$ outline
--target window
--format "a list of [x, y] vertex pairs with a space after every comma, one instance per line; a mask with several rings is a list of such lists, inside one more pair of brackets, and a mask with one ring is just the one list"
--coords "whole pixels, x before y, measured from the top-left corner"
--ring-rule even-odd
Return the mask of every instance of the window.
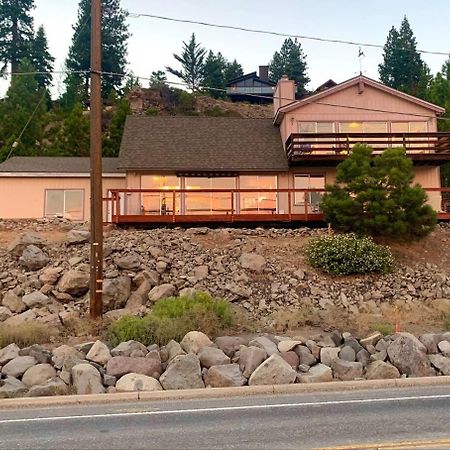
[[[391, 133], [424, 133], [428, 131], [428, 126], [427, 122], [416, 121], [418, 122], [391, 122]], [[420, 149], [424, 150], [424, 147], [429, 147], [427, 143], [423, 144], [416, 141], [420, 141], [422, 140], [426, 141], [429, 139], [426, 137], [417, 137], [413, 138], [416, 142], [412, 143], [406, 137], [406, 141], [401, 137], [396, 137], [391, 139], [394, 145], [401, 146], [405, 145], [406, 148], [414, 148], [417, 152]]]
[[45, 204], [45, 211], [44, 213], [46, 217], [62, 217], [71, 220], [82, 221], [84, 217], [83, 211], [84, 207], [84, 191], [75, 189], [67, 190], [55, 190], [51, 189], [46, 191]]
[[[296, 174], [294, 177], [294, 189], [325, 189], [325, 176], [322, 174]], [[305, 196], [307, 196], [309, 210], [313, 212], [320, 211], [319, 205], [323, 195], [323, 192], [310, 192], [306, 193], [302, 192], [295, 192], [294, 197], [294, 204], [297, 206], [305, 206]]]
[[334, 122], [298, 122], [298, 133], [334, 133]]
[[[163, 176], [157, 175], [145, 175], [141, 177], [141, 189], [151, 189], [166, 190], [169, 192], [143, 193], [141, 195], [141, 210], [143, 214], [149, 214], [160, 215], [173, 214], [173, 201], [174, 199], [172, 191], [175, 189], [180, 189], [180, 178], [174, 175]], [[180, 213], [180, 193], [175, 194], [175, 212]]]
[[239, 204], [241, 214], [273, 214], [277, 212], [277, 192], [264, 192], [264, 189], [277, 189], [277, 176], [263, 176], [255, 175], [253, 176], [240, 176], [240, 189], [257, 189], [259, 192], [241, 192]]

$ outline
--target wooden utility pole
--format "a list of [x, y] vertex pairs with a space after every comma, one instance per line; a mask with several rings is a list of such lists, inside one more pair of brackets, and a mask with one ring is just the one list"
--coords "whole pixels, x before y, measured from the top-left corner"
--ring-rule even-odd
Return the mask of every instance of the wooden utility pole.
[[101, 0], [91, 0], [91, 73], [90, 106], [90, 175], [91, 197], [91, 242], [90, 265], [90, 300], [89, 315], [91, 319], [98, 319], [102, 316], [103, 308], [102, 292], [103, 288], [103, 208], [102, 175], [102, 137], [101, 133], [102, 117], [101, 78]]

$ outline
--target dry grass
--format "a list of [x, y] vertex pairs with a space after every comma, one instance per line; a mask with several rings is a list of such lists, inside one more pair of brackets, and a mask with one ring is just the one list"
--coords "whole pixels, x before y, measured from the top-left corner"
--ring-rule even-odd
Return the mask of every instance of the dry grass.
[[8, 344], [14, 343], [22, 348], [35, 344], [43, 344], [48, 343], [56, 337], [58, 336], [58, 330], [47, 325], [36, 323], [24, 323], [19, 325], [11, 326], [0, 325], [0, 348], [6, 347]]

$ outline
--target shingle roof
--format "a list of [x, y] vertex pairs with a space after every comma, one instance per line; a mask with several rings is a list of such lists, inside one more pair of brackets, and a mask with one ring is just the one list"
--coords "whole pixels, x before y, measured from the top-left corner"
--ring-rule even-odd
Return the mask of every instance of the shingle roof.
[[[0, 173], [3, 172], [17, 173], [21, 172], [28, 173], [89, 173], [90, 169], [90, 161], [88, 157], [49, 157], [13, 157], [0, 164]], [[118, 158], [103, 158], [103, 173], [117, 173], [121, 172], [118, 168]]]
[[288, 169], [288, 163], [282, 144], [278, 128], [274, 127], [270, 119], [258, 119], [215, 117], [170, 116], [158, 117], [129, 116], [126, 123], [119, 158], [119, 167], [126, 170], [201, 171], [276, 171]]

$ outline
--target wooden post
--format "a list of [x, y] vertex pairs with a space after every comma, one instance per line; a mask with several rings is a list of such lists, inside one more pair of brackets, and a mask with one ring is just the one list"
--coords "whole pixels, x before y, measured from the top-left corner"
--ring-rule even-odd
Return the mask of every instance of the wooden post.
[[90, 240], [91, 244], [90, 259], [90, 292], [89, 315], [92, 320], [101, 318], [103, 310], [103, 301], [102, 297], [103, 285], [103, 233], [102, 182], [102, 137], [101, 133], [102, 117], [101, 78], [101, 0], [91, 0], [91, 76], [90, 99], [90, 167], [91, 205], [91, 235]]
[[304, 201], [305, 217], [305, 221], [308, 221], [308, 192], [305, 191], [304, 194]]
[[231, 196], [231, 222], [233, 222], [234, 210], [234, 192], [232, 191], [230, 192]]
[[[292, 215], [291, 200], [292, 202], [291, 194], [291, 190], [288, 190], [288, 213], [289, 221], [293, 220], [292, 219]], [[295, 197], [295, 194], [294, 195]]]
[[176, 220], [175, 216], [176, 200], [175, 193], [176, 193], [174, 189], [173, 192], [172, 206], [173, 212], [172, 211], [173, 216], [173, 222], [174, 224]]

